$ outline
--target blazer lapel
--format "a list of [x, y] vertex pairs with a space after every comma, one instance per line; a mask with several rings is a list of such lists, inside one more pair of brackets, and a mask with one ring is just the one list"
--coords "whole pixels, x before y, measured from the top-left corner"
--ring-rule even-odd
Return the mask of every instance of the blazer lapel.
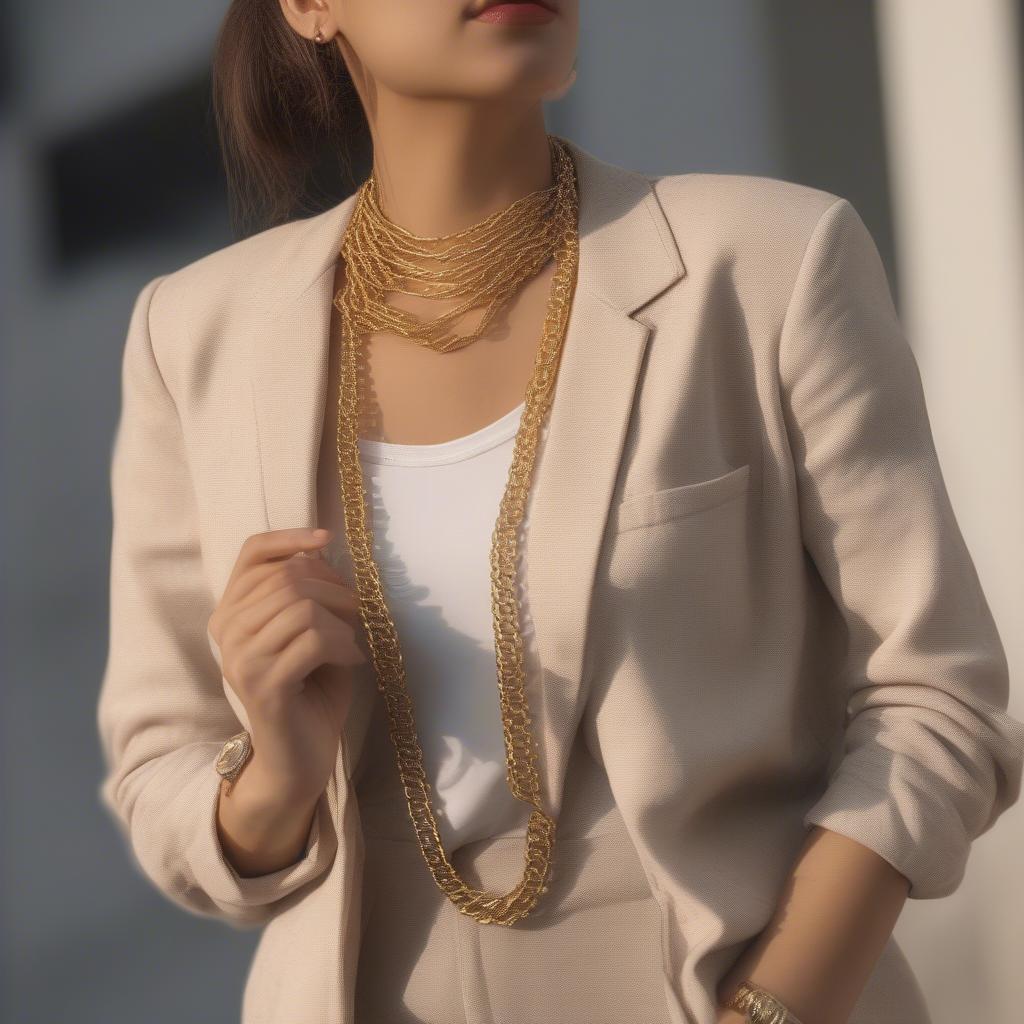
[[[570, 141], [579, 179], [579, 270], [543, 450], [535, 465], [529, 521], [525, 537], [526, 586], [541, 678], [528, 680], [527, 696], [540, 750], [539, 765], [545, 809], [559, 817], [565, 768], [585, 701], [585, 642], [594, 575], [650, 327], [631, 315], [687, 273], [648, 176], [602, 161]], [[267, 316], [268, 329], [253, 336], [250, 371], [269, 529], [317, 526], [317, 467], [326, 402], [334, 266], [343, 233], [354, 206], [355, 195], [305, 222], [265, 288], [280, 304], [280, 313]]]
[[254, 301], [277, 302], [277, 310], [267, 313], [267, 329], [253, 334], [250, 352], [250, 374], [268, 529], [315, 527], [317, 523], [317, 466], [327, 399], [331, 318], [333, 305], [333, 276], [343, 234], [355, 203], [354, 194], [332, 208], [302, 222], [302, 230], [267, 277], [262, 289], [253, 287]]

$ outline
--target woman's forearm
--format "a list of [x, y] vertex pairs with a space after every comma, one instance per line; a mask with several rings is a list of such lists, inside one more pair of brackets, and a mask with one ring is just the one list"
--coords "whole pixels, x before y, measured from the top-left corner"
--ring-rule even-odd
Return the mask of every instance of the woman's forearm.
[[[816, 826], [811, 829], [787, 881], [772, 919], [741, 955], [719, 986], [718, 997], [723, 1008], [743, 980], [764, 988], [784, 1003], [805, 1024], [845, 1024], [890, 936], [909, 892], [909, 881], [878, 854], [843, 835]], [[722, 1009], [719, 1024], [742, 1020], [744, 1015]]]

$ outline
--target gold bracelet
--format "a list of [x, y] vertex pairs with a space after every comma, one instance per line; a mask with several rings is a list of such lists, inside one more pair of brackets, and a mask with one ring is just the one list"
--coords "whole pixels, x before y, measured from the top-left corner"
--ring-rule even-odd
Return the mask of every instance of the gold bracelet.
[[728, 1008], [744, 1012], [747, 1020], [751, 1024], [803, 1024], [796, 1016], [791, 1013], [785, 1005], [765, 990], [743, 981], [728, 1003]]

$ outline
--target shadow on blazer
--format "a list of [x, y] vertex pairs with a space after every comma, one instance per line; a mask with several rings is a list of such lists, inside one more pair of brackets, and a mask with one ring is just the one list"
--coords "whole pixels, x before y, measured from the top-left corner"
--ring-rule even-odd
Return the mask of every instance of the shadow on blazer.
[[[901, 329], [874, 240], [846, 198], [770, 177], [704, 173], [651, 176], [603, 162], [571, 142], [580, 184], [580, 267], [544, 451], [536, 466], [525, 575], [541, 670], [527, 685], [546, 806], [559, 819], [569, 752], [579, 735], [604, 773], [660, 908], [666, 1006], [673, 1024], [713, 1024], [715, 984], [768, 919], [807, 828], [817, 823], [870, 847], [909, 878], [911, 899], [943, 898], [960, 885], [971, 844], [1020, 796], [1024, 727], [1009, 715], [1006, 655], [942, 481], [915, 359]], [[354, 196], [318, 215], [266, 230], [146, 283], [136, 301], [124, 347], [121, 414], [111, 452], [113, 519], [109, 650], [97, 715], [108, 770], [99, 792], [147, 877], [176, 905], [242, 929], [265, 926], [243, 999], [243, 1022], [352, 1022], [364, 846], [352, 781], [375, 688], [358, 689], [333, 780], [320, 800], [304, 858], [262, 878], [239, 878], [217, 843], [215, 757], [225, 739], [247, 724], [206, 627], [245, 537], [273, 528], [317, 526], [316, 469], [325, 412], [333, 269]], [[866, 993], [855, 1021], [928, 1020], [907, 967]]]

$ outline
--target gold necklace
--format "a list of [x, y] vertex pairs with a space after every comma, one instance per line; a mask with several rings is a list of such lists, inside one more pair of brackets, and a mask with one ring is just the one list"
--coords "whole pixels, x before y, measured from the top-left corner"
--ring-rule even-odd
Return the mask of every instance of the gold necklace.
[[[384, 695], [398, 767], [419, 846], [437, 886], [462, 913], [482, 923], [511, 925], [528, 915], [547, 886], [557, 823], [541, 807], [536, 745], [531, 734], [528, 700], [524, 691], [523, 648], [516, 594], [516, 563], [519, 531], [526, 507], [540, 433], [551, 402], [578, 272], [578, 199], [575, 169], [567, 144], [557, 136], [549, 135], [554, 183], [523, 198], [464, 231], [434, 238], [412, 235], [391, 222], [379, 211], [373, 175], [362, 185], [340, 251], [346, 262], [346, 280], [333, 302], [342, 314], [342, 350], [339, 386], [337, 452], [346, 535], [353, 562], [360, 609], [380, 692]], [[497, 671], [509, 787], [515, 798], [533, 806], [527, 828], [523, 879], [506, 894], [476, 889], [463, 882], [444, 852], [431, 804], [399, 643], [372, 554], [372, 530], [367, 520], [365, 488], [357, 443], [358, 394], [356, 364], [359, 336], [377, 330], [389, 330], [441, 352], [453, 351], [477, 339], [500, 306], [553, 256], [556, 262], [542, 336], [514, 444], [512, 462], [491, 544], [491, 583]], [[442, 296], [470, 294], [470, 301], [428, 323], [382, 302], [383, 293], [401, 290], [405, 280], [427, 281], [423, 294]], [[453, 335], [447, 328], [452, 320], [485, 299], [489, 304], [482, 323], [468, 336]], [[423, 257], [440, 259], [441, 270], [422, 270]]]

